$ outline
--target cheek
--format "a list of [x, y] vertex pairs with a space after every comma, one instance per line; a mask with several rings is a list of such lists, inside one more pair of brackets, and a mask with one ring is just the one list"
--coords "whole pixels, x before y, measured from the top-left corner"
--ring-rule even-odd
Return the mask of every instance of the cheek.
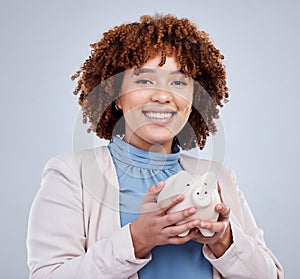
[[132, 112], [136, 111], [145, 103], [145, 99], [142, 93], [140, 92], [132, 92], [134, 93], [129, 93], [121, 94], [119, 98], [120, 100], [120, 107], [123, 111], [123, 113], [129, 112], [132, 111]]
[[191, 106], [191, 103], [187, 103], [185, 107], [185, 112], [190, 112], [191, 108], [192, 104]]
[[124, 112], [125, 112], [131, 109], [135, 106], [135, 99], [132, 95], [134, 94], [130, 93], [125, 93], [121, 92], [119, 99], [120, 107], [123, 111]]
[[181, 99], [179, 103], [178, 101], [178, 107], [180, 111], [184, 114], [189, 114], [192, 106], [192, 102], [190, 101], [185, 100]]
[[193, 98], [193, 91], [192, 89], [185, 93], [185, 96], [187, 97], [178, 96], [178, 100], [177, 103], [179, 108], [181, 112], [185, 114], [190, 112], [192, 106]]

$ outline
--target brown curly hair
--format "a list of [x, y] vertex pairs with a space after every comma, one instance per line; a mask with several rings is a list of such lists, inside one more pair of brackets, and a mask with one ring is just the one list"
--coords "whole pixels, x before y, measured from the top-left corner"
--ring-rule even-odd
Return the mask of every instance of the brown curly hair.
[[116, 27], [104, 33], [102, 39], [95, 43], [90, 45], [92, 49], [91, 54], [80, 69], [72, 76], [72, 80], [79, 78], [74, 94], [80, 93], [79, 103], [82, 108], [83, 122], [89, 121], [91, 125], [88, 131], [95, 131], [98, 137], [110, 140], [114, 134], [124, 134], [123, 115], [122, 111], [115, 108], [115, 101], [118, 96], [124, 71], [133, 67], [140, 68], [150, 59], [160, 55], [161, 59], [159, 66], [163, 65], [167, 56], [174, 56], [182, 72], [194, 79], [194, 92], [192, 110], [187, 123], [175, 139], [185, 151], [198, 145], [202, 150], [210, 133], [215, 133], [217, 129], [214, 120], [219, 117], [218, 107], [222, 107], [224, 102], [228, 101], [228, 89], [226, 85], [226, 78], [225, 67], [222, 62], [224, 57], [211, 41], [208, 34], [200, 30], [186, 18], [179, 19], [172, 15], [157, 15], [152, 16], [146, 15], [140, 17], [140, 22], [127, 23]]

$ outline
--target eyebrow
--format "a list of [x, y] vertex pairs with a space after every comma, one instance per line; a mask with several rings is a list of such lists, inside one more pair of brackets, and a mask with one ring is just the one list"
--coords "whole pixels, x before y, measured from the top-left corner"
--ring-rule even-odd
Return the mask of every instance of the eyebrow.
[[[137, 75], [145, 73], [155, 73], [156, 71], [156, 69], [150, 68], [137, 68], [135, 69], [134, 70], [134, 75]], [[169, 74], [174, 75], [178, 74], [185, 75], [181, 70], [180, 70], [177, 70], [173, 71]]]

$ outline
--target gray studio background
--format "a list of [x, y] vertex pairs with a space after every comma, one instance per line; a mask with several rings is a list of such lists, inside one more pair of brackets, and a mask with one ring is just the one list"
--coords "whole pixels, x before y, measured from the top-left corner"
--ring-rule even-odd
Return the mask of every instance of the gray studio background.
[[[260, 227], [264, 229], [266, 242], [283, 264], [287, 278], [297, 278], [299, 239], [298, 209], [300, 173], [299, 169], [300, 143], [299, 122], [299, 50], [300, 46], [299, 31], [299, 2], [290, 0], [274, 1], [269, 0], [259, 1], [224, 0], [214, 1], [170, 1], [123, 1], [33, 0], [1, 0], [0, 8], [1, 50], [0, 55], [1, 87], [1, 208], [0, 212], [1, 228], [0, 232], [1, 246], [0, 260], [1, 264], [0, 278], [15, 279], [28, 278], [25, 241], [28, 215], [33, 198], [38, 189], [43, 166], [50, 157], [78, 148], [97, 144], [92, 136], [83, 135], [78, 119], [80, 115], [76, 97], [72, 93], [75, 84], [69, 79], [89, 54], [89, 44], [98, 40], [106, 29], [125, 22], [136, 20], [143, 14], [159, 12], [175, 14], [179, 17], [187, 17], [196, 22], [200, 29], [207, 31], [225, 56], [230, 92], [230, 102], [223, 108], [221, 122], [225, 147], [225, 163], [234, 170]], [[213, 138], [203, 156], [209, 156], [213, 149]]]

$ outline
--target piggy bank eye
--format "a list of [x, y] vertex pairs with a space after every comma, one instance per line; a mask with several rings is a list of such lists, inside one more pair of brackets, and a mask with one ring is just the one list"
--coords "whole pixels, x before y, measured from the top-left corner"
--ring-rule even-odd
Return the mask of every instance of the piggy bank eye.
[[197, 196], [198, 195], [201, 193], [197, 192]]
[[189, 182], [187, 185], [186, 183], [186, 186], [190, 186]]
[[205, 196], [208, 192], [206, 191], [204, 192]]

